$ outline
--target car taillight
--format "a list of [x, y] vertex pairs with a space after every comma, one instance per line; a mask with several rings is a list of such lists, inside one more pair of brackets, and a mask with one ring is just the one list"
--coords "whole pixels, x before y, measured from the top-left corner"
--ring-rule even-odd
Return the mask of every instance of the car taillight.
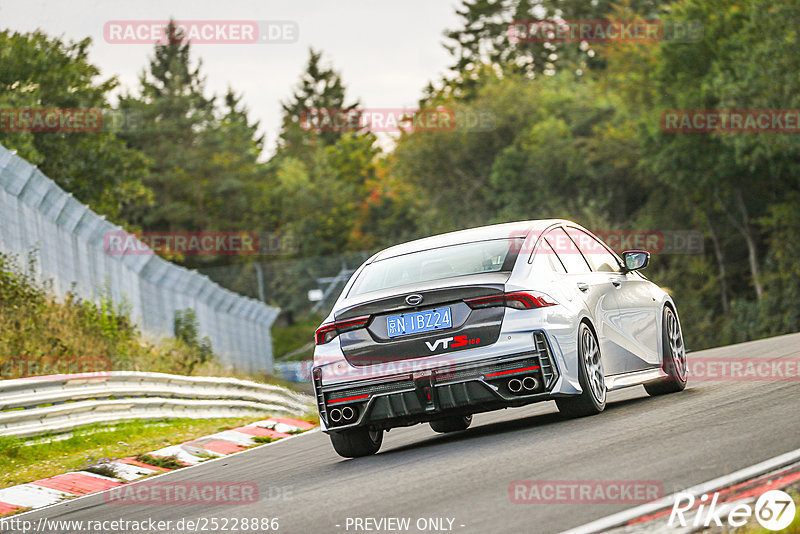
[[497, 295], [464, 299], [464, 302], [474, 309], [483, 308], [504, 306], [516, 309], [530, 309], [551, 306], [558, 304], [548, 296], [537, 292], [511, 292]]
[[365, 327], [369, 320], [369, 316], [359, 317], [360, 318], [349, 319], [323, 325], [318, 328], [315, 333], [315, 341], [316, 345], [328, 343], [338, 335], [342, 333]]

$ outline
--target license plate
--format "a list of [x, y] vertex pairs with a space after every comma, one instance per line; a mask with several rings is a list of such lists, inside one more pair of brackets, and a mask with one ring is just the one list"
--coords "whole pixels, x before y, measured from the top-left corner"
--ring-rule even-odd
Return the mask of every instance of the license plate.
[[445, 307], [434, 309], [392, 316], [387, 317], [387, 331], [390, 338], [407, 335], [450, 328], [452, 327], [451, 311], [450, 307]]

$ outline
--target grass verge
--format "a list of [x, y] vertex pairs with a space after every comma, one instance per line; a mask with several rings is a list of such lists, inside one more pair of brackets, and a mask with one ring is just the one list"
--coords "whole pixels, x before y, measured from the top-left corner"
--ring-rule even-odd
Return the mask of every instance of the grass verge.
[[[138, 371], [168, 373], [181, 375], [232, 377], [280, 385], [293, 389], [297, 386], [263, 373], [244, 373], [220, 364], [208, 340], [200, 337], [195, 311], [190, 309], [176, 311], [174, 319], [174, 336], [154, 343], [144, 338], [138, 328], [129, 318], [129, 306], [124, 302], [115, 304], [110, 297], [110, 290], [98, 289], [97, 302], [82, 299], [70, 292], [62, 299], [55, 298], [50, 282], [39, 283], [34, 275], [35, 265], [30, 259], [27, 265], [22, 264], [21, 258], [0, 253], [0, 380], [52, 374], [104, 371]], [[288, 330], [284, 338], [284, 345], [301, 344], [313, 339], [314, 318]]]
[[[312, 358], [314, 349], [313, 344], [315, 329], [320, 326], [323, 316], [318, 314], [308, 314], [298, 319], [295, 323], [290, 326], [273, 326], [271, 330], [273, 345], [273, 351], [276, 361], [292, 361], [310, 359]], [[310, 344], [306, 349], [292, 354], [295, 351]]]
[[158, 421], [145, 421], [137, 420], [120, 423], [112, 426], [88, 426], [74, 432], [70, 438], [47, 442], [43, 441], [41, 437], [27, 441], [19, 438], [0, 436], [0, 489], [45, 478], [73, 470], [83, 469], [104, 460], [138, 455], [217, 432], [249, 424], [253, 418], [243, 419], [214, 419], [204, 420], [178, 419]]
[[280, 439], [278, 438], [274, 438], [266, 436], [257, 436], [253, 438], [254, 442], [258, 444], [262, 444], [271, 443]]
[[[796, 507], [796, 511], [794, 519], [790, 525], [779, 532], [782, 534], [800, 534], [800, 485], [795, 485], [789, 488], [784, 488], [783, 491], [787, 492], [792, 498]], [[730, 531], [742, 534], [774, 534], [776, 531], [765, 529], [758, 523], [756, 519], [751, 519], [750, 523], [739, 529], [734, 529]]]

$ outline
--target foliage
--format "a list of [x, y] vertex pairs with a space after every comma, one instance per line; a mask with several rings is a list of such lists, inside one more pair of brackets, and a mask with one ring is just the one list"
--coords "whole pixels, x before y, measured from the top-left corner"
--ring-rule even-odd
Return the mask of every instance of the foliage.
[[[168, 43], [157, 44], [147, 69], [140, 75], [138, 95], [126, 94], [120, 98], [120, 110], [141, 117], [142, 128], [125, 132], [121, 136], [128, 147], [145, 155], [149, 163], [146, 185], [154, 192], [152, 205], [132, 205], [123, 213], [129, 223], [148, 231], [246, 231], [255, 233], [275, 230], [273, 217], [264, 217], [260, 210], [269, 205], [272, 193], [264, 180], [266, 167], [259, 159], [263, 148], [263, 137], [257, 133], [259, 125], [248, 118], [248, 111], [237, 94], [230, 87], [222, 98], [207, 96], [201, 63], [192, 61], [190, 45], [183, 34], [170, 23]], [[217, 263], [221, 259], [211, 256], [170, 257], [190, 267]]]
[[0, 436], [0, 488], [21, 484], [54, 476], [72, 470], [86, 470], [106, 476], [114, 476], [97, 468], [101, 462], [135, 455], [140, 451], [151, 451], [213, 433], [251, 423], [252, 419], [234, 419], [209, 419], [205, 420], [183, 419], [157, 420], [137, 420], [118, 422], [112, 426], [92, 425], [73, 430], [70, 434], [47, 436], [28, 439], [10, 436]]
[[35, 265], [31, 264], [27, 270], [22, 270], [15, 258], [0, 254], [0, 379], [63, 372], [86, 372], [116, 370], [140, 370], [180, 374], [207, 373], [213, 370], [223, 374], [227, 373], [213, 362], [213, 354], [205, 341], [174, 339], [153, 343], [145, 341], [130, 320], [125, 306], [115, 306], [107, 295], [99, 295], [97, 302], [82, 300], [71, 293], [61, 302], [53, 298], [45, 285], [37, 283], [33, 274]]
[[303, 127], [303, 123], [309, 115], [317, 112], [338, 111], [345, 113], [356, 110], [359, 102], [346, 103], [346, 91], [340, 75], [330, 66], [322, 65], [322, 53], [311, 48], [309, 52], [309, 60], [298, 84], [289, 101], [282, 103], [284, 117], [278, 146], [281, 154], [303, 159], [309, 154], [309, 149], [318, 146], [331, 146], [341, 138], [343, 132], [334, 130], [317, 132], [312, 129]]
[[[319, 314], [307, 314], [309, 315], [299, 317], [293, 324], [283, 328], [274, 329], [272, 338], [273, 344], [273, 353], [277, 361], [285, 358], [285, 356], [313, 342], [313, 337], [309, 335], [309, 332], [313, 332], [321, 323], [324, 318]], [[295, 355], [292, 360], [308, 359], [313, 351], [310, 347], [309, 350], [301, 352]]]
[[[402, 241], [454, 229], [525, 218], [566, 217], [598, 230], [700, 230], [706, 237], [702, 255], [656, 255], [647, 276], [668, 288], [679, 306], [688, 346], [695, 349], [800, 329], [800, 267], [796, 236], [800, 230], [800, 136], [780, 133], [670, 133], [660, 128], [659, 117], [669, 109], [800, 109], [799, 11], [794, 0], [598, 0], [461, 0], [458, 26], [445, 33], [453, 68], [421, 90], [421, 105], [447, 108], [457, 116], [490, 119], [478, 127], [460, 122], [454, 130], [403, 132], [390, 152], [380, 148], [372, 131], [314, 131], [302, 125], [304, 113], [320, 109], [358, 110], [359, 100], [348, 95], [346, 82], [320, 50], [311, 49], [297, 85], [284, 103], [280, 136], [269, 159], [262, 159], [263, 140], [233, 87], [222, 98], [206, 95], [201, 65], [192, 59], [190, 45], [175, 31], [168, 43], [157, 45], [135, 95], [123, 95], [119, 109], [143, 116], [141, 130], [74, 136], [0, 133], [0, 141], [11, 145], [91, 206], [134, 227], [156, 230], [244, 230], [295, 235], [298, 249], [274, 262], [259, 257], [267, 300], [302, 318], [296, 328], [275, 335], [281, 354], [311, 337], [314, 325], [302, 316], [310, 307], [305, 295], [322, 278], [353, 267], [376, 249]], [[188, 317], [179, 318], [178, 340], [156, 348], [135, 343], [118, 309], [67, 301], [57, 314], [47, 293], [19, 281], [25, 274], [3, 275], [0, 302], [14, 307], [14, 315], [0, 310], [0, 349], [31, 355], [76, 353], [75, 331], [91, 331], [91, 342], [81, 339], [89, 354], [119, 354], [116, 366], [169, 365], [199, 373], [208, 368]], [[0, 33], [0, 53], [7, 69], [0, 73], [1, 106], [106, 106], [105, 97], [116, 81], [95, 82], [98, 72], [87, 60], [88, 41], [67, 44], [39, 33], [21, 35]], [[659, 19], [667, 26], [702, 25], [703, 34], [683, 42], [511, 43], [507, 35], [510, 21], [554, 19]], [[176, 258], [183, 265], [208, 268], [211, 276], [239, 291], [255, 295], [255, 265], [239, 265], [223, 276], [224, 258]], [[91, 326], [75, 329], [78, 316]]]
[[[122, 211], [129, 205], [149, 206], [151, 192], [143, 185], [147, 175], [146, 158], [139, 152], [128, 148], [117, 137], [110, 121], [103, 120], [99, 131], [17, 131], [13, 128], [0, 128], [0, 144], [17, 151], [20, 156], [37, 165], [42, 172], [81, 201], [114, 221], [122, 221]], [[107, 94], [117, 86], [116, 78], [98, 81], [99, 70], [87, 60], [91, 39], [66, 43], [58, 38], [52, 38], [39, 31], [25, 34], [0, 30], [0, 109], [12, 113], [16, 110], [69, 109], [95, 109], [103, 113], [104, 120], [111, 117]]]
[[139, 454], [136, 458], [137, 461], [150, 465], [167, 469], [179, 469], [186, 466], [182, 462], [178, 460], [176, 456], [162, 457], [158, 457], [147, 454]]
[[198, 325], [195, 311], [191, 308], [183, 310], [175, 310], [174, 327], [175, 338], [193, 349], [194, 359], [187, 362], [187, 371], [190, 375], [197, 365], [203, 364], [212, 360], [214, 356], [209, 338], [198, 339]]
[[115, 478], [118, 476], [116, 470], [112, 465], [106, 464], [101, 464], [97, 465], [93, 465], [86, 467], [80, 469], [82, 470], [91, 473], [111, 478]]
[[[460, 99], [470, 99], [475, 97], [477, 89], [487, 81], [519, 75], [529, 78], [537, 78], [563, 72], [579, 77], [591, 69], [602, 69], [605, 64], [603, 57], [597, 54], [597, 46], [587, 43], [553, 40], [525, 39], [526, 24], [544, 21], [600, 21], [616, 14], [616, 4], [608, 0], [587, 2], [578, 0], [463, 0], [457, 11], [461, 27], [446, 32], [446, 48], [455, 61], [451, 68], [451, 74], [436, 85], [430, 84], [425, 91], [424, 102], [437, 94]], [[626, 4], [629, 14], [642, 18], [652, 18], [660, 13], [667, 1], [659, 0], [627, 0]], [[518, 39], [512, 38], [512, 33], [523, 37]], [[519, 26], [522, 30], [511, 30]]]

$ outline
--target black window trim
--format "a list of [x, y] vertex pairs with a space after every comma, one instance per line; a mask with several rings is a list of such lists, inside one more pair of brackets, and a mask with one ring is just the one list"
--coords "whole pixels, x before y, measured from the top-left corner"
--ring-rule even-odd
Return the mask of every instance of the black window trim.
[[618, 271], [607, 272], [605, 271], [595, 271], [592, 266], [583, 253], [580, 248], [571, 236], [569, 236], [569, 232], [566, 232], [577, 248], [590, 268], [591, 272], [620, 275], [624, 265], [622, 262], [620, 257], [602, 240], [586, 229], [571, 225], [561, 225], [567, 228], [571, 228], [580, 231], [582, 231], [594, 239], [603, 246], [606, 250], [614, 258], [618, 265]]
[[[559, 263], [562, 267], [564, 274], [569, 274], [569, 272], [558, 254], [553, 246], [549, 242], [544, 235], [543, 235], [541, 239], [545, 242], [557, 259]], [[558, 274], [562, 274], [563, 273], [556, 273]]]
[[[592, 273], [598, 272], [608, 274], [621, 275], [624, 265], [621, 259], [606, 243], [591, 232], [584, 228], [572, 225], [566, 225], [562, 223], [555, 223], [542, 231], [533, 246], [528, 259], [529, 264], [533, 264], [533, 259], [539, 243], [547, 233], [556, 228], [561, 228], [573, 243]], [[572, 228], [586, 233], [600, 243], [616, 260], [620, 271], [609, 272], [601, 271], [595, 271], [591, 264], [586, 258], [581, 249], [570, 235], [566, 228]], [[567, 274], [570, 274], [554, 247], [548, 242], [548, 244], [555, 254]]]
[[[531, 252], [528, 259], [528, 263], [531, 264], [533, 261], [537, 246], [542, 239], [544, 239], [544, 235], [553, 229], [562, 226], [561, 223], [556, 223], [541, 231], [536, 241], [531, 249]], [[555, 253], [555, 249], [551, 246], [551, 247]], [[563, 264], [559, 257], [559, 261]]]

